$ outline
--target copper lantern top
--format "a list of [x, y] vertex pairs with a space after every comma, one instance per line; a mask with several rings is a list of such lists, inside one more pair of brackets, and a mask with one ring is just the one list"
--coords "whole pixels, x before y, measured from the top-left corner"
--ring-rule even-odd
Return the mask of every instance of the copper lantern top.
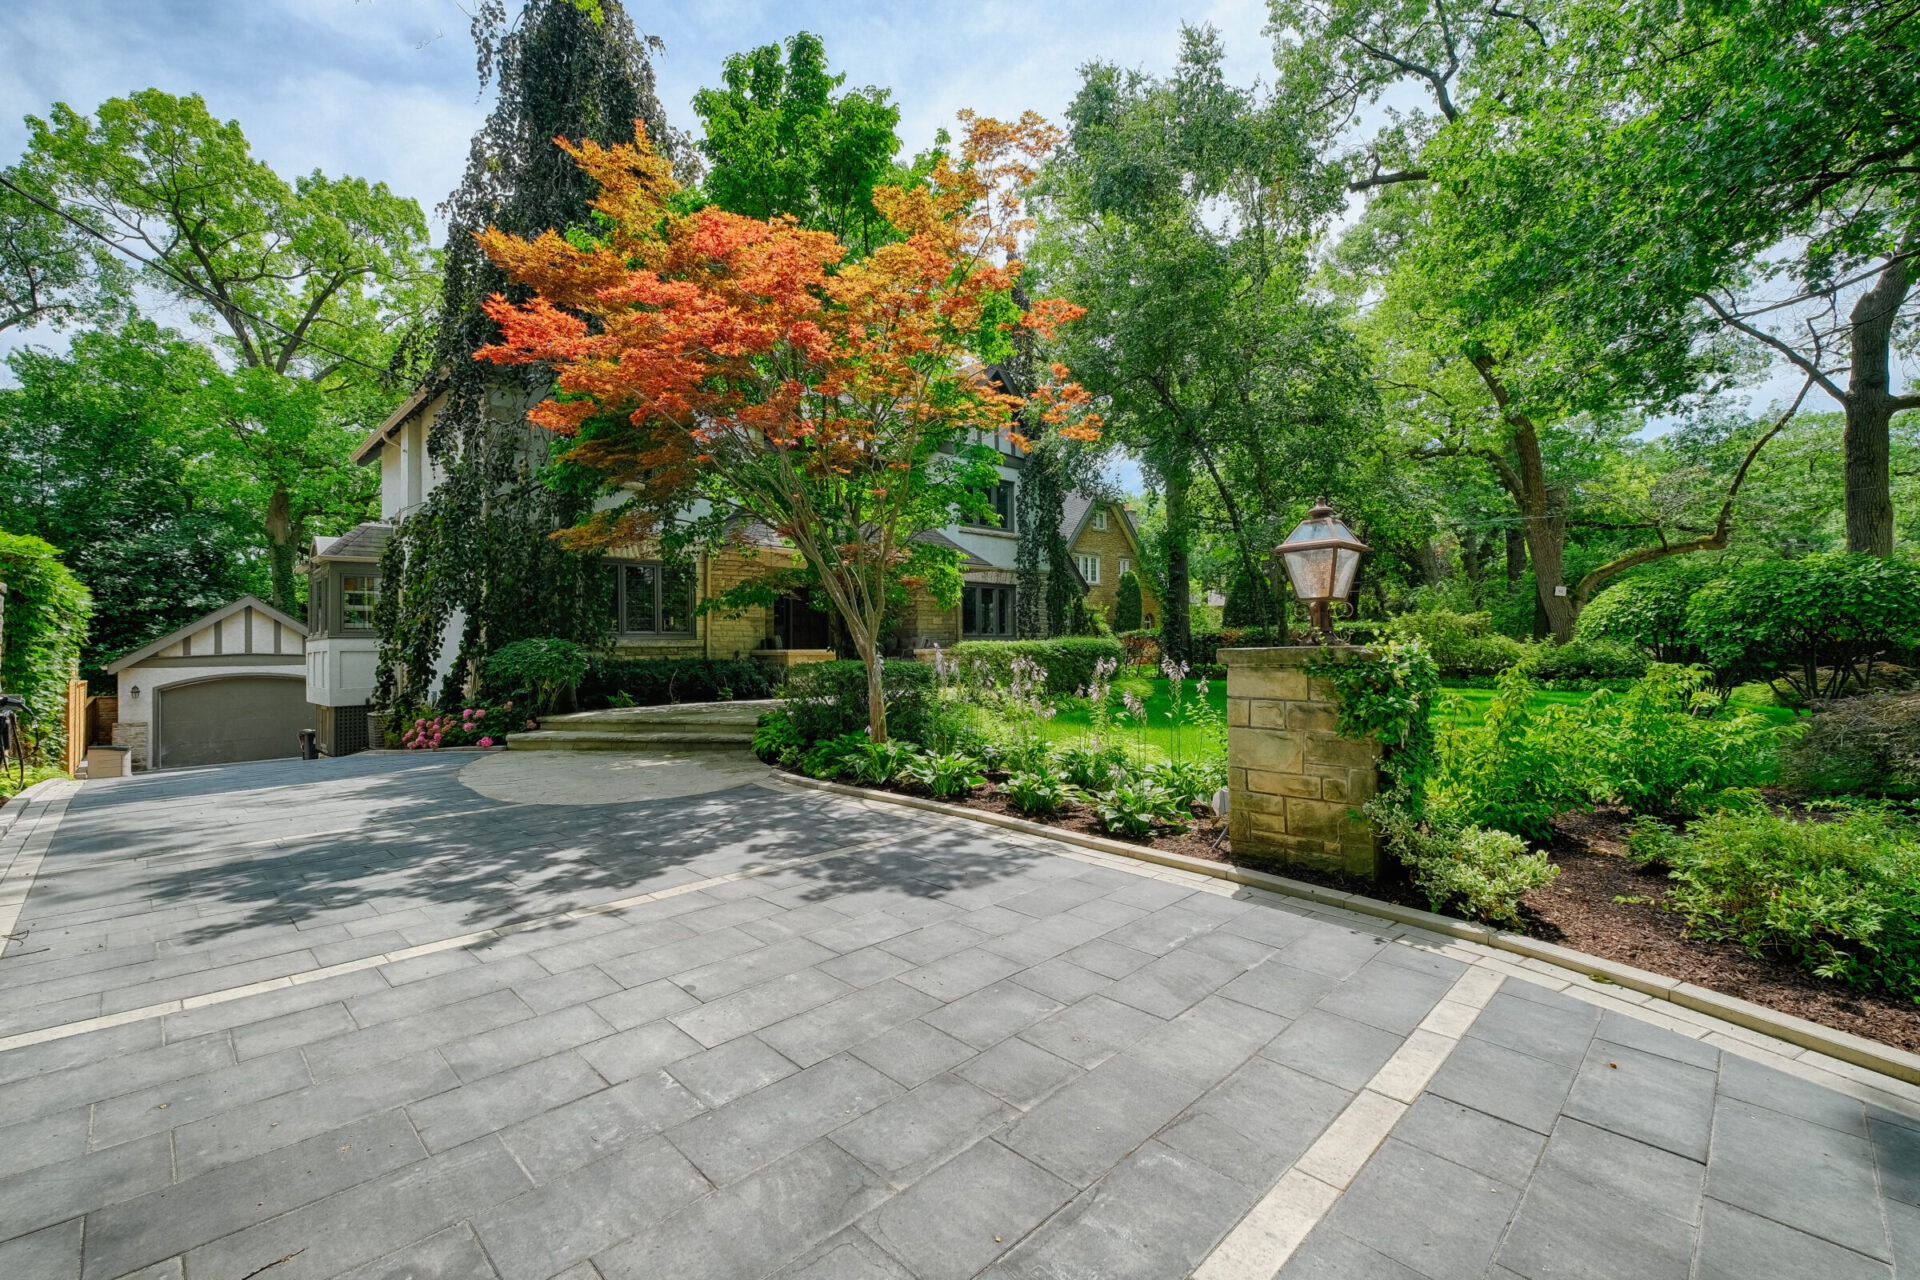
[[1345, 598], [1351, 591], [1362, 555], [1370, 551], [1322, 499], [1275, 550], [1285, 566], [1296, 597], [1304, 603], [1328, 602]]

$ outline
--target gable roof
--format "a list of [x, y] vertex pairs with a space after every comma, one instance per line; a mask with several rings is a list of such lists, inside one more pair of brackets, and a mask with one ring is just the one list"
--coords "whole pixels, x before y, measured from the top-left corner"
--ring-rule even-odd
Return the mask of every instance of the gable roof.
[[[251, 610], [278, 624], [291, 629], [299, 636], [305, 636], [305, 624], [252, 595], [246, 595], [163, 636], [117, 659], [105, 667], [107, 673], [114, 674], [137, 664], [195, 633], [214, 626], [245, 610]], [[304, 661], [299, 653], [286, 655], [290, 664]]]
[[1139, 549], [1141, 540], [1131, 510], [1121, 501], [1093, 498], [1077, 490], [1067, 494], [1062, 507], [1061, 531], [1069, 548], [1075, 543], [1095, 510], [1103, 508], [1119, 512], [1128, 534], [1136, 549]]
[[386, 543], [394, 531], [394, 526], [380, 522], [364, 522], [354, 527], [345, 534], [326, 542], [316, 537], [310, 560], [376, 562], [381, 559]]
[[432, 374], [378, 426], [365, 436], [351, 456], [354, 464], [365, 465], [377, 459], [383, 446], [401, 426], [413, 417], [445, 388], [447, 379], [443, 370]]

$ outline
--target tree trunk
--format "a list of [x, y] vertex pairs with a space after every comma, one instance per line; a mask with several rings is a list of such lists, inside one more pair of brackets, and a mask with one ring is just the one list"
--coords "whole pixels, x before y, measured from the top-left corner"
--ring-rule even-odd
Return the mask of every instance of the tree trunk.
[[1167, 566], [1168, 587], [1161, 633], [1161, 646], [1165, 654], [1178, 662], [1191, 658], [1190, 585], [1189, 551], [1190, 535], [1190, 517], [1188, 503], [1191, 477], [1183, 472], [1164, 477], [1166, 506]]
[[1912, 284], [1910, 259], [1900, 258], [1885, 267], [1873, 286], [1859, 297], [1850, 314], [1851, 369], [1843, 439], [1845, 524], [1848, 550], [1883, 556], [1892, 554], [1894, 525], [1890, 480], [1890, 420], [1895, 409], [1891, 386], [1889, 353], [1895, 318]]
[[296, 559], [290, 495], [284, 486], [276, 486], [270, 496], [263, 527], [269, 543], [270, 586], [273, 605], [284, 612], [295, 612], [294, 564]]
[[855, 633], [854, 639], [862, 660], [866, 664], [869, 716], [869, 739], [877, 744], [888, 740], [884, 683], [884, 658], [876, 637]]
[[1518, 584], [1524, 576], [1527, 567], [1525, 538], [1522, 531], [1515, 529], [1506, 531], [1506, 563], [1505, 568], [1507, 584], [1510, 588]]
[[1538, 432], [1530, 417], [1515, 407], [1491, 357], [1482, 355], [1472, 361], [1512, 432], [1508, 441], [1512, 463], [1496, 455], [1492, 459], [1502, 484], [1519, 507], [1527, 550], [1535, 572], [1537, 599], [1536, 633], [1543, 621], [1546, 632], [1562, 643], [1571, 638], [1575, 613], [1563, 576], [1567, 513], [1564, 492], [1549, 487]]

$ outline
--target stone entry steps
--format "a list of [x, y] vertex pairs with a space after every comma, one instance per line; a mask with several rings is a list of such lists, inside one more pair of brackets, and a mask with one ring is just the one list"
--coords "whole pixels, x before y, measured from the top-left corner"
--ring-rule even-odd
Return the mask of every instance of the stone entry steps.
[[762, 700], [607, 709], [546, 717], [539, 731], [510, 735], [507, 746], [513, 750], [628, 751], [654, 749], [749, 751], [757, 717], [779, 706], [777, 700]]

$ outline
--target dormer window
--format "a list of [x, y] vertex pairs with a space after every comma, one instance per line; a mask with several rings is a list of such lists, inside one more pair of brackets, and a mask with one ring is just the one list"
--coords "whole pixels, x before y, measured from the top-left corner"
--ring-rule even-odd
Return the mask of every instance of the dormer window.
[[1103, 507], [1098, 507], [1092, 514], [1092, 527], [1095, 531], [1106, 532], [1109, 528], [1109, 519], [1107, 510]]

